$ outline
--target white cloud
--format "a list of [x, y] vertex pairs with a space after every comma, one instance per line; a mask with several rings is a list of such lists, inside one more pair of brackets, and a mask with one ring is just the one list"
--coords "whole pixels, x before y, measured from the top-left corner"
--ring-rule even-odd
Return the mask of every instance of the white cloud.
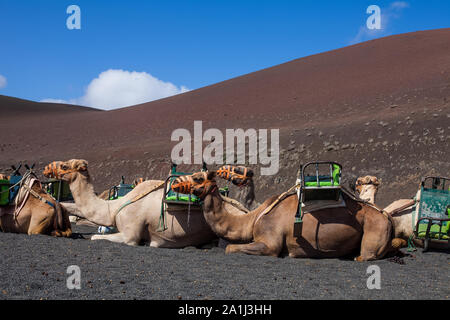
[[389, 35], [391, 25], [393, 20], [400, 18], [401, 12], [405, 9], [410, 7], [409, 3], [402, 1], [395, 1], [385, 8], [381, 8], [381, 30], [375, 30], [369, 30], [365, 24], [359, 28], [357, 35], [351, 40], [350, 44], [355, 44], [364, 41], [372, 39]]
[[50, 99], [44, 99], [39, 102], [50, 103], [66, 104], [69, 103], [68, 101], [60, 99], [54, 99], [48, 98]]
[[66, 101], [58, 99], [45, 99], [40, 102], [52, 102], [77, 104], [97, 108], [108, 110], [124, 107], [147, 102], [171, 96], [189, 91], [189, 89], [183, 86], [179, 87], [171, 83], [160, 80], [145, 72], [140, 72], [110, 69], [101, 73], [99, 76], [91, 81], [86, 90], [85, 95], [79, 98]]
[[409, 7], [409, 3], [408, 3], [404, 1], [398, 1], [391, 3], [390, 8], [393, 9], [402, 9], [407, 8]]
[[7, 81], [6, 77], [5, 77], [2, 75], [0, 75], [0, 89], [6, 87], [7, 83]]

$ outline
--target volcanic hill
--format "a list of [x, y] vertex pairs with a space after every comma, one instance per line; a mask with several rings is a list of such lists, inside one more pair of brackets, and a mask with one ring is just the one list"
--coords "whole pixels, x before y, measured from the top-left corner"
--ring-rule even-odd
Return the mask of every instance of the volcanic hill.
[[[280, 129], [280, 170], [277, 175], [260, 177], [258, 166], [252, 166], [255, 170], [258, 201], [287, 189], [295, 183], [298, 166], [302, 163], [318, 160], [332, 160], [342, 163], [344, 180], [368, 174], [381, 178], [382, 182], [376, 203], [383, 206], [398, 198], [408, 198], [414, 195], [422, 176], [431, 175], [450, 176], [450, 28], [391, 36], [303, 58], [165, 99], [110, 111], [103, 111], [82, 107], [32, 102], [0, 95], [0, 126], [2, 133], [0, 144], [0, 172], [8, 172], [10, 165], [20, 162], [35, 163], [39, 172], [50, 161], [82, 158], [89, 161], [89, 168], [99, 192], [119, 182], [123, 174], [129, 182], [136, 177], [165, 178], [170, 168], [169, 161], [172, 148], [176, 143], [171, 141], [171, 133], [178, 128], [188, 129], [193, 134], [194, 120], [203, 120], [203, 131], [209, 128]], [[179, 168], [185, 171], [201, 169], [199, 165], [184, 165]]]

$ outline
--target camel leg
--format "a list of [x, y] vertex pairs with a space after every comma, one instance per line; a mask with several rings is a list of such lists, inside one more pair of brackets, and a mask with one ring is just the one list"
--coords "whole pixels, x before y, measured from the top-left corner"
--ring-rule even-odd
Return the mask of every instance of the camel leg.
[[125, 243], [125, 240], [122, 233], [113, 233], [115, 234], [111, 234], [99, 235], [101, 234], [91, 236], [91, 240], [105, 240], [117, 243]]
[[28, 230], [28, 235], [45, 234], [53, 223], [53, 220], [55, 212], [54, 210], [49, 208], [46, 212], [45, 216], [40, 216], [36, 213], [32, 215]]
[[391, 246], [391, 224], [384, 216], [378, 215], [365, 220], [364, 222], [363, 237], [362, 236], [360, 255], [354, 261], [369, 261], [379, 259], [383, 257]]
[[273, 248], [269, 248], [265, 243], [261, 242], [252, 242], [254, 243], [246, 244], [231, 244], [226, 247], [226, 251], [225, 251], [227, 254], [232, 253], [243, 253], [251, 255], [258, 255], [273, 256], [277, 257], [279, 255], [280, 251], [279, 249]]
[[106, 240], [117, 243], [122, 243], [133, 246], [137, 246], [139, 243], [137, 240], [126, 237], [123, 233], [119, 232], [119, 233], [103, 235], [93, 235], [90, 240]]

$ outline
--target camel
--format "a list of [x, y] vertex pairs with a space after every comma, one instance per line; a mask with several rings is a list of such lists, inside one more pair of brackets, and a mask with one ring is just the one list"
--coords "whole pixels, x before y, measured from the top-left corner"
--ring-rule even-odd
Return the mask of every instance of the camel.
[[[363, 201], [357, 199], [344, 192], [342, 196], [346, 206], [306, 211], [303, 216], [303, 221], [296, 229], [294, 224], [298, 203], [297, 194], [287, 194], [283, 197], [275, 196], [267, 199], [256, 209], [246, 214], [238, 215], [227, 210], [222, 199], [219, 194], [215, 179], [216, 172], [200, 172], [189, 176], [181, 177], [174, 181], [172, 188], [176, 193], [180, 190], [192, 193], [204, 200], [204, 215], [207, 222], [218, 236], [239, 244], [231, 244], [226, 247], [226, 253], [241, 253], [272, 256], [288, 255], [293, 258], [334, 258], [346, 256], [360, 248], [360, 255], [354, 259], [358, 261], [366, 261], [380, 259], [397, 248], [399, 239], [392, 239], [392, 222], [389, 216], [384, 214], [375, 207]], [[232, 183], [240, 185], [246, 180], [250, 179], [252, 175], [235, 174], [228, 178]]]
[[41, 234], [59, 237], [70, 237], [72, 234], [68, 213], [62, 206], [43, 190], [41, 184], [34, 175], [30, 169], [24, 176], [21, 183], [18, 195], [16, 196], [15, 205], [0, 207], [0, 230], [4, 232], [17, 233], [24, 233], [30, 235]]
[[[58, 161], [48, 165], [44, 171], [45, 176], [60, 179], [68, 182], [80, 216], [98, 225], [117, 228], [119, 233], [92, 236], [90, 240], [105, 240], [135, 246], [141, 244], [148, 244], [152, 247], [177, 248], [200, 245], [211, 242], [217, 237], [206, 222], [202, 211], [196, 207], [191, 206], [190, 211], [186, 209], [180, 210], [172, 210], [168, 207], [165, 214], [165, 223], [168, 227], [161, 231], [161, 202], [164, 194], [163, 185], [164, 181], [156, 180], [147, 180], [138, 185], [124, 197], [116, 200], [105, 201], [95, 194], [88, 169], [88, 164], [86, 160], [73, 159], [65, 162]], [[226, 202], [226, 208], [231, 211], [238, 211], [232, 203]]]
[[[383, 209], [385, 212], [392, 216], [395, 232], [395, 238], [398, 238], [406, 240], [410, 239], [414, 234], [414, 229], [418, 219], [417, 208], [418, 204], [420, 201], [420, 190], [418, 190], [415, 197], [411, 199], [400, 199], [395, 201]], [[375, 204], [375, 196], [381, 183], [374, 184], [365, 177], [363, 178], [358, 178], [356, 185], [356, 190], [361, 192], [361, 197], [364, 195], [368, 195], [372, 204]], [[419, 246], [423, 246], [423, 240], [413, 239], [414, 243]], [[374, 178], [378, 181], [374, 176]]]
[[[421, 193], [420, 188], [413, 199], [400, 199], [393, 202], [382, 210], [388, 213], [392, 218], [394, 223], [395, 237], [405, 240], [403, 247], [407, 247], [407, 241], [411, 238], [415, 246], [424, 247], [425, 245], [423, 240], [415, 238], [414, 235], [415, 227], [418, 221], [418, 206], [420, 201]], [[367, 194], [376, 194], [380, 184], [371, 184], [365, 185], [368, 181], [364, 178], [359, 178], [361, 186], [359, 189], [356, 183], [356, 190], [370, 190], [365, 193]], [[442, 243], [430, 242], [428, 247], [432, 248], [443, 249], [448, 248], [448, 244]]]

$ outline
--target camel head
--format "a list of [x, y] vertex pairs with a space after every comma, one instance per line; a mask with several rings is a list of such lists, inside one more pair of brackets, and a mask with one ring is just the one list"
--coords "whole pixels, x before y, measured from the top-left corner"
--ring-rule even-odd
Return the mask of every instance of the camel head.
[[367, 176], [363, 177], [359, 177], [356, 181], [355, 186], [355, 191], [359, 192], [359, 197], [364, 200], [374, 203], [376, 194], [377, 193], [380, 182], [376, 177], [372, 176]]
[[61, 161], [57, 161], [53, 162], [46, 166], [43, 172], [43, 175], [49, 178], [53, 178], [62, 180], [70, 182], [73, 181], [78, 173], [82, 174], [84, 176], [88, 176], [88, 172], [87, 170], [88, 164], [87, 160], [73, 159], [65, 162]]
[[200, 172], [187, 176], [181, 176], [174, 180], [171, 187], [173, 191], [180, 193], [187, 194], [192, 194], [202, 199], [206, 197], [206, 195], [211, 193], [217, 190], [217, 185], [215, 179], [216, 174], [215, 170], [210, 172]]
[[253, 174], [252, 170], [246, 167], [242, 166], [233, 166], [227, 165], [222, 167], [217, 170], [217, 175], [220, 177], [233, 183], [233, 184], [241, 187], [246, 185], [252, 181]]

